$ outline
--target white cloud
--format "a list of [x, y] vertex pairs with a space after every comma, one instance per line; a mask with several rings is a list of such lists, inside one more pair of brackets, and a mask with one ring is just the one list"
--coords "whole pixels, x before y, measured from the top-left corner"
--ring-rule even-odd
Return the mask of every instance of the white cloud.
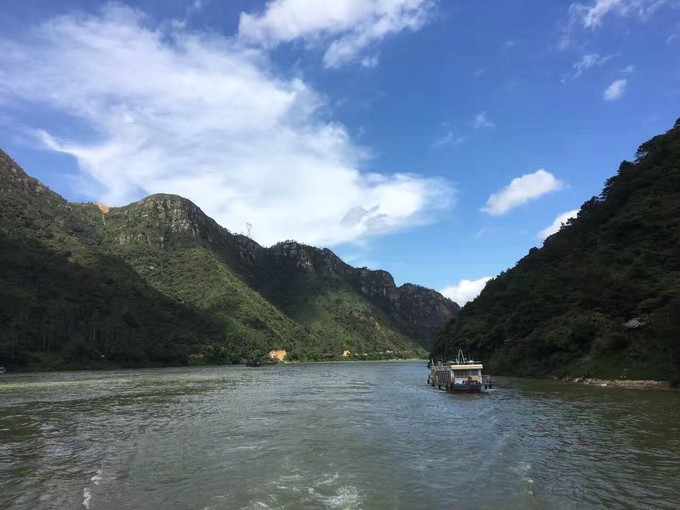
[[630, 16], [636, 16], [644, 19], [664, 4], [667, 3], [667, 0], [594, 0], [591, 2], [584, 3], [578, 2], [571, 4], [569, 11], [571, 16], [586, 28], [596, 28], [600, 26], [604, 18], [611, 14], [616, 14], [623, 17]]
[[75, 156], [84, 175], [101, 186], [104, 192], [91, 198], [119, 206], [151, 192], [177, 193], [192, 200], [224, 226], [241, 232], [246, 222], [252, 223], [254, 239], [266, 244], [289, 238], [313, 244], [336, 245], [433, 221], [437, 211], [451, 204], [453, 193], [447, 182], [407, 173], [378, 174], [360, 171], [368, 152], [354, 143], [343, 126], [324, 117], [325, 100], [300, 79], [283, 79], [272, 76], [266, 55], [214, 34], [190, 32], [178, 25], [153, 26], [143, 14], [123, 6], [109, 6], [98, 16], [63, 16], [49, 21], [26, 34], [22, 42], [0, 40], [0, 103], [17, 102], [74, 120], [90, 129], [86, 137], [64, 140], [52, 132], [42, 135], [49, 148]]
[[484, 111], [475, 116], [474, 123], [474, 127], [478, 129], [481, 128], [494, 128], [495, 124], [488, 118], [487, 113]]
[[561, 189], [565, 187], [564, 183], [558, 180], [550, 173], [541, 169], [532, 174], [527, 174], [512, 180], [511, 183], [500, 191], [491, 195], [482, 211], [494, 216], [502, 215], [519, 206], [536, 199], [544, 195]]
[[618, 79], [611, 83], [604, 92], [603, 96], [606, 101], [613, 101], [619, 99], [624, 93], [627, 83], [627, 79]]
[[570, 76], [570, 79], [574, 80], [580, 77], [583, 73], [592, 68], [601, 66], [609, 60], [615, 57], [616, 55], [601, 56], [596, 53], [592, 54], [586, 54], [572, 66], [573, 70]]
[[622, 71], [619, 71], [623, 74], [632, 74], [635, 70], [636, 66], [631, 64], [620, 70]]
[[272, 46], [300, 39], [310, 42], [327, 44], [324, 56], [325, 67], [336, 68], [360, 60], [360, 55], [368, 48], [387, 37], [405, 30], [419, 30], [429, 18], [435, 4], [435, 0], [381, 0], [377, 1], [355, 0], [335, 0], [331, 2], [311, 2], [307, 0], [274, 0], [268, 3], [263, 13], [258, 15], [242, 13], [240, 18], [239, 33], [241, 39], [251, 43]]
[[644, 20], [650, 17], [653, 13], [666, 4], [678, 5], [678, 0], [590, 0], [583, 2], [575, 2], [569, 5], [568, 18], [563, 29], [563, 35], [560, 45], [563, 49], [569, 46], [575, 39], [575, 33], [580, 30], [593, 31], [600, 27], [606, 18], [616, 15], [623, 18], [635, 18]]
[[564, 224], [570, 219], [574, 218], [578, 215], [579, 211], [578, 209], [565, 212], [556, 217], [552, 224], [539, 232], [537, 236], [540, 240], [544, 240], [551, 235], [559, 231], [563, 224]]
[[476, 280], [471, 280], [463, 279], [456, 285], [449, 286], [441, 290], [440, 293], [452, 300], [461, 306], [477, 297], [484, 288], [487, 282], [493, 278], [489, 276], [485, 276]]

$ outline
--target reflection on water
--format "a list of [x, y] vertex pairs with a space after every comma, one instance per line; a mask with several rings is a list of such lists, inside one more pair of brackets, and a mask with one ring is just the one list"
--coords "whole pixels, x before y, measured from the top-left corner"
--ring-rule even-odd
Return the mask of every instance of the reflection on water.
[[62, 508], [119, 509], [254, 508], [461, 508], [680, 508], [680, 393], [621, 390], [556, 382], [498, 379], [500, 389], [488, 395], [455, 395], [426, 387], [427, 370], [421, 363], [335, 363], [250, 368], [230, 367], [10, 375], [0, 378], [0, 508], [19, 509]]

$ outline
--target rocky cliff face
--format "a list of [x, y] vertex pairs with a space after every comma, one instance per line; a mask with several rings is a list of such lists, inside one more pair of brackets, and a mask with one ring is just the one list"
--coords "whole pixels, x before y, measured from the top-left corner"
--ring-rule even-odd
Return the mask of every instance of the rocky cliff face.
[[291, 241], [286, 241], [266, 250], [273, 259], [271, 263], [275, 265], [284, 261], [291, 263], [302, 272], [313, 273], [319, 278], [330, 280], [339, 279], [349, 285], [398, 324], [401, 330], [419, 344], [427, 347], [431, 346], [438, 332], [456, 316], [460, 307], [455, 303], [434, 290], [411, 284], [407, 284], [397, 287], [391, 274], [382, 270], [370, 270], [366, 268], [355, 268], [345, 263], [329, 249], [322, 250]]
[[459, 305], [435, 291], [414, 284], [404, 284], [399, 289], [398, 317], [405, 330], [413, 336], [422, 335], [423, 340], [422, 344], [430, 346], [436, 338], [439, 331], [443, 329], [449, 322], [457, 316], [460, 309]]
[[[203, 246], [216, 254], [247, 283], [285, 312], [299, 320], [309, 316], [308, 309], [313, 296], [320, 296], [343, 289], [361, 296], [362, 300], [378, 310], [373, 314], [363, 309], [359, 315], [366, 316], [367, 323], [372, 323], [380, 315], [402, 334], [426, 347], [430, 346], [439, 330], [455, 316], [460, 307], [436, 291], [409, 284], [397, 287], [391, 274], [385, 271], [351, 267], [328, 249], [320, 249], [292, 241], [283, 241], [266, 249], [245, 236], [233, 234], [210, 218], [193, 203], [179, 196], [159, 194], [122, 208], [112, 208], [105, 215], [109, 234], [118, 244], [135, 243], [159, 249], [181, 246]], [[354, 317], [359, 312], [349, 310], [349, 314]]]

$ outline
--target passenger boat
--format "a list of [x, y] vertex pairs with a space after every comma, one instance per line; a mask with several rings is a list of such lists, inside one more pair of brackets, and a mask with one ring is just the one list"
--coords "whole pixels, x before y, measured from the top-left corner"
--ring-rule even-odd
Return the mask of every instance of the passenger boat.
[[452, 391], [463, 392], [487, 392], [493, 388], [492, 380], [490, 376], [482, 374], [483, 366], [481, 362], [467, 359], [460, 349], [455, 360], [442, 363], [441, 361], [436, 364], [432, 364], [430, 374], [428, 378], [428, 385]]

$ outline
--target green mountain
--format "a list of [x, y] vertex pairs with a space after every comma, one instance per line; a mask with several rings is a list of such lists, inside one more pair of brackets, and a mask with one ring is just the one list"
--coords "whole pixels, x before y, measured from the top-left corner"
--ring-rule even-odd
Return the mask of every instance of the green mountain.
[[231, 234], [189, 201], [174, 195], [154, 195], [123, 208], [109, 208], [99, 204], [71, 204], [25, 174], [6, 154], [0, 152], [0, 265], [0, 365], [71, 366], [135, 365], [201, 362], [238, 362], [250, 357], [266, 355], [270, 350], [285, 350], [289, 360], [343, 359], [343, 352], [353, 359], [423, 357], [439, 330], [457, 313], [458, 306], [435, 291], [408, 284], [397, 288], [388, 272], [352, 268], [327, 249], [322, 250], [290, 241], [266, 249], [245, 236]]
[[546, 240], [542, 249], [534, 248], [512, 268], [489, 282], [478, 298], [466, 305], [457, 318], [442, 331], [431, 353], [435, 358], [451, 356], [460, 348], [483, 360], [495, 373], [521, 375], [587, 376], [609, 378], [680, 380], [680, 119], [672, 129], [640, 146], [635, 161], [621, 164], [617, 175], [608, 180], [601, 194], [585, 203], [576, 218]]
[[86, 221], [75, 212], [70, 204], [19, 169], [4, 153], [0, 153], [0, 365], [42, 368], [109, 365], [139, 365], [187, 363], [188, 355], [209, 338], [219, 339], [219, 328], [199, 312], [157, 292], [125, 262], [98, 249], [96, 237]]

